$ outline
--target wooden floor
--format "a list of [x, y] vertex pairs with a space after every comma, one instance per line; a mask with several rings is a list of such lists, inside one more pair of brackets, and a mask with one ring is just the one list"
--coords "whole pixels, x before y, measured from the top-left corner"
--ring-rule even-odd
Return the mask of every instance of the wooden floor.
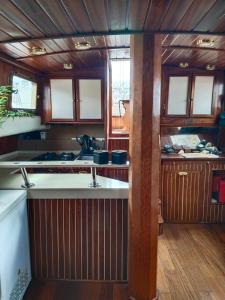
[[[164, 224], [164, 234], [159, 237], [158, 266], [158, 280], [159, 300], [225, 300], [225, 225], [186, 225]], [[127, 287], [125, 284], [95, 283], [82, 283], [51, 281], [45, 282], [33, 281], [24, 299], [25, 300], [123, 300], [127, 300]]]
[[127, 300], [127, 285], [125, 284], [99, 283], [95, 282], [91, 283], [85, 282], [80, 282], [58, 281], [49, 281], [51, 280], [45, 282], [41, 281], [33, 280], [23, 300]]
[[184, 225], [166, 224], [164, 228], [164, 234], [159, 239], [158, 264], [158, 285], [160, 300], [225, 300], [225, 225]]

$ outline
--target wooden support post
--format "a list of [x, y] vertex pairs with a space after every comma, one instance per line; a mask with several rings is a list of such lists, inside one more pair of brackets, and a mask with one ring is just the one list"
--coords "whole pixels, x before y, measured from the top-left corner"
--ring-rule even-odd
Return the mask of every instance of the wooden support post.
[[129, 299], [142, 300], [151, 300], [156, 298], [157, 249], [158, 223], [159, 176], [160, 164], [160, 148], [159, 144], [160, 124], [160, 101], [161, 79], [161, 39], [160, 35], [155, 34], [143, 34], [131, 36], [131, 121], [130, 144], [130, 151], [131, 165], [129, 177], [129, 268], [128, 286]]

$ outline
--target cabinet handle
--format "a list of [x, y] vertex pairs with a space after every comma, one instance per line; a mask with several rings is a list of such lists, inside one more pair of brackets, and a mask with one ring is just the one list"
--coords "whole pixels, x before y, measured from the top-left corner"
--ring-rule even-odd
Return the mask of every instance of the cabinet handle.
[[181, 172], [178, 172], [178, 175], [181, 176], [187, 176], [188, 174], [188, 172], [183, 172], [185, 171]]

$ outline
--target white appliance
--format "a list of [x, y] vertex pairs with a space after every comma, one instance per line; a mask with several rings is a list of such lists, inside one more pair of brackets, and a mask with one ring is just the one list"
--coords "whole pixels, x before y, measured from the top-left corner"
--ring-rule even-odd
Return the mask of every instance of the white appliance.
[[30, 256], [29, 245], [27, 212], [26, 199], [26, 191], [16, 190], [2, 190], [0, 193], [0, 300], [21, 300], [31, 279]]

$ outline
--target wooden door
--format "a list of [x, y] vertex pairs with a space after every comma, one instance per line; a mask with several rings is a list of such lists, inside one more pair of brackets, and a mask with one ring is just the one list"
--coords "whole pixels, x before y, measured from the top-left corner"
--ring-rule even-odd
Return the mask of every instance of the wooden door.
[[203, 195], [202, 191], [203, 187], [204, 173], [205, 172], [204, 165], [200, 164], [196, 164], [195, 162], [189, 163], [182, 162], [184, 163], [171, 163], [163, 164], [162, 169], [162, 193], [163, 213], [163, 217], [166, 222], [185, 223], [193, 223], [202, 221], [203, 199]]
[[71, 79], [50, 79], [51, 101], [51, 120], [56, 121], [74, 121], [74, 109], [73, 84], [73, 80]]
[[204, 116], [208, 117], [213, 115], [213, 99], [214, 81], [214, 77], [212, 74], [211, 76], [207, 75], [195, 75], [194, 77], [193, 75], [192, 88], [192, 96], [191, 115], [194, 116]]
[[77, 120], [81, 122], [91, 121], [102, 121], [103, 119], [103, 99], [102, 84], [102, 80], [100, 79], [78, 79], [77, 82], [76, 86], [77, 104]]
[[166, 110], [166, 115], [169, 116], [188, 116], [189, 112], [189, 81], [189, 76], [178, 76], [170, 75], [172, 76], [168, 76], [168, 92]]

